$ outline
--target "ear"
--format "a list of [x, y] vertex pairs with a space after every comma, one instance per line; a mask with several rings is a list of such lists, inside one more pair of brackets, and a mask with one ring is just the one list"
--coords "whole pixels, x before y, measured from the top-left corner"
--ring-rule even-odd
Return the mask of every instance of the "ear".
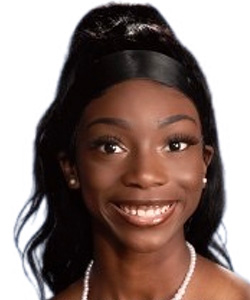
[[205, 165], [206, 171], [211, 162], [214, 154], [214, 149], [213, 147], [209, 145], [205, 145], [203, 151], [203, 157]]
[[202, 181], [203, 181], [203, 188], [205, 188], [207, 183], [207, 176], [206, 178], [207, 169], [211, 162], [214, 154], [214, 150], [212, 146], [206, 145], [205, 145], [203, 149], [203, 153], [204, 167], [204, 173]]
[[80, 183], [76, 167], [64, 152], [60, 152], [58, 155], [58, 160], [65, 179], [70, 189], [79, 189], [80, 187]]

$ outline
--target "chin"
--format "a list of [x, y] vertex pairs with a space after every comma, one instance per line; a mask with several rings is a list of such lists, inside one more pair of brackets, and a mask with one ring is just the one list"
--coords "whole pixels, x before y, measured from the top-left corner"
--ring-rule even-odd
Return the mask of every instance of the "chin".
[[132, 220], [125, 218], [120, 218], [120, 216], [111, 217], [107, 214], [98, 220], [94, 229], [94, 231], [105, 244], [107, 243], [111, 247], [119, 251], [140, 253], [150, 253], [160, 251], [165, 251], [165, 247], [174, 241], [184, 241], [184, 224], [189, 215], [181, 215], [182, 210], [174, 210], [177, 216], [171, 216], [165, 219], [159, 219], [153, 224], [150, 222], [144, 223], [146, 222]]
[[125, 231], [121, 232], [113, 232], [111, 240], [109, 231], [109, 242], [112, 243], [112, 248], [115, 244], [115, 248], [117, 248], [121, 251], [128, 252], [132, 252], [140, 254], [153, 253], [164, 251], [165, 253], [165, 247], [167, 247], [170, 242], [176, 239], [180, 240], [184, 240], [184, 233], [183, 226], [178, 229], [174, 228], [166, 228], [164, 227], [160, 228], [156, 226], [155, 228], [148, 228], [140, 229], [136, 228], [129, 232]]

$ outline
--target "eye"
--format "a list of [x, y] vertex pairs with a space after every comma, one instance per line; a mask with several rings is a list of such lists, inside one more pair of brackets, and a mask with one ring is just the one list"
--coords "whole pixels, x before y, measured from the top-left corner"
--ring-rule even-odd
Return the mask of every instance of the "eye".
[[180, 151], [182, 151], [188, 147], [188, 144], [185, 142], [173, 141], [175, 142], [168, 143], [170, 144], [166, 146], [166, 150], [169, 152]]
[[103, 143], [103, 145], [100, 145], [99, 148], [101, 152], [108, 154], [117, 154], [123, 152], [123, 150], [117, 143], [113, 142], [107, 142]]
[[125, 147], [123, 146], [121, 142], [117, 137], [109, 136], [101, 136], [103, 137], [98, 137], [98, 138], [91, 142], [91, 149], [93, 150], [97, 150], [105, 154], [109, 155], [114, 154], [118, 154], [123, 152], [126, 151]]
[[168, 152], [180, 152], [185, 150], [189, 148], [190, 146], [198, 144], [200, 141], [200, 139], [195, 136], [192, 136], [180, 134], [177, 134], [173, 136], [168, 138], [166, 144], [167, 145], [163, 148]]

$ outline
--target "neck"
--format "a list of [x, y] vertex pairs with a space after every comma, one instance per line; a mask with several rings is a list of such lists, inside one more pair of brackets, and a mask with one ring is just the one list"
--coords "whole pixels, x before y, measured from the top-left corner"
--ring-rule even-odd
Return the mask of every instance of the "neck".
[[115, 251], [113, 246], [109, 249], [108, 245], [105, 247], [96, 247], [95, 258], [95, 262], [91, 273], [90, 286], [92, 286], [90, 293], [91, 299], [117, 299], [121, 300], [126, 299], [146, 299], [150, 300], [161, 299], [169, 299], [174, 295], [181, 284], [188, 270], [190, 261], [190, 254], [188, 249], [184, 240], [181, 241], [169, 243], [168, 247], [149, 253], [140, 253], [133, 251]]

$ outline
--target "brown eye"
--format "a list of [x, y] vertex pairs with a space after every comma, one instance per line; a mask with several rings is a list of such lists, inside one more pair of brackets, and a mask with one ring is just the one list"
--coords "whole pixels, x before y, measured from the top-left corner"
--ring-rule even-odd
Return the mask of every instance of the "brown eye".
[[170, 152], [179, 152], [183, 151], [189, 147], [197, 144], [200, 143], [201, 139], [201, 138], [192, 135], [180, 134], [176, 134], [172, 136], [167, 138], [166, 142], [164, 147], [165, 151]]
[[171, 142], [166, 146], [166, 150], [169, 152], [174, 152], [181, 151], [185, 150], [188, 146], [188, 143], [184, 142], [174, 141], [175, 142]]
[[118, 138], [111, 136], [102, 136], [100, 137], [99, 137], [90, 142], [90, 147], [93, 151], [94, 150], [104, 153], [103, 154], [111, 155], [109, 154], [119, 154], [126, 151], [126, 148]]
[[101, 152], [108, 154], [115, 154], [123, 152], [123, 149], [118, 145], [116, 144], [118, 143], [110, 142], [104, 142], [106, 143], [102, 143], [104, 144], [99, 146], [101, 147], [99, 148]]

